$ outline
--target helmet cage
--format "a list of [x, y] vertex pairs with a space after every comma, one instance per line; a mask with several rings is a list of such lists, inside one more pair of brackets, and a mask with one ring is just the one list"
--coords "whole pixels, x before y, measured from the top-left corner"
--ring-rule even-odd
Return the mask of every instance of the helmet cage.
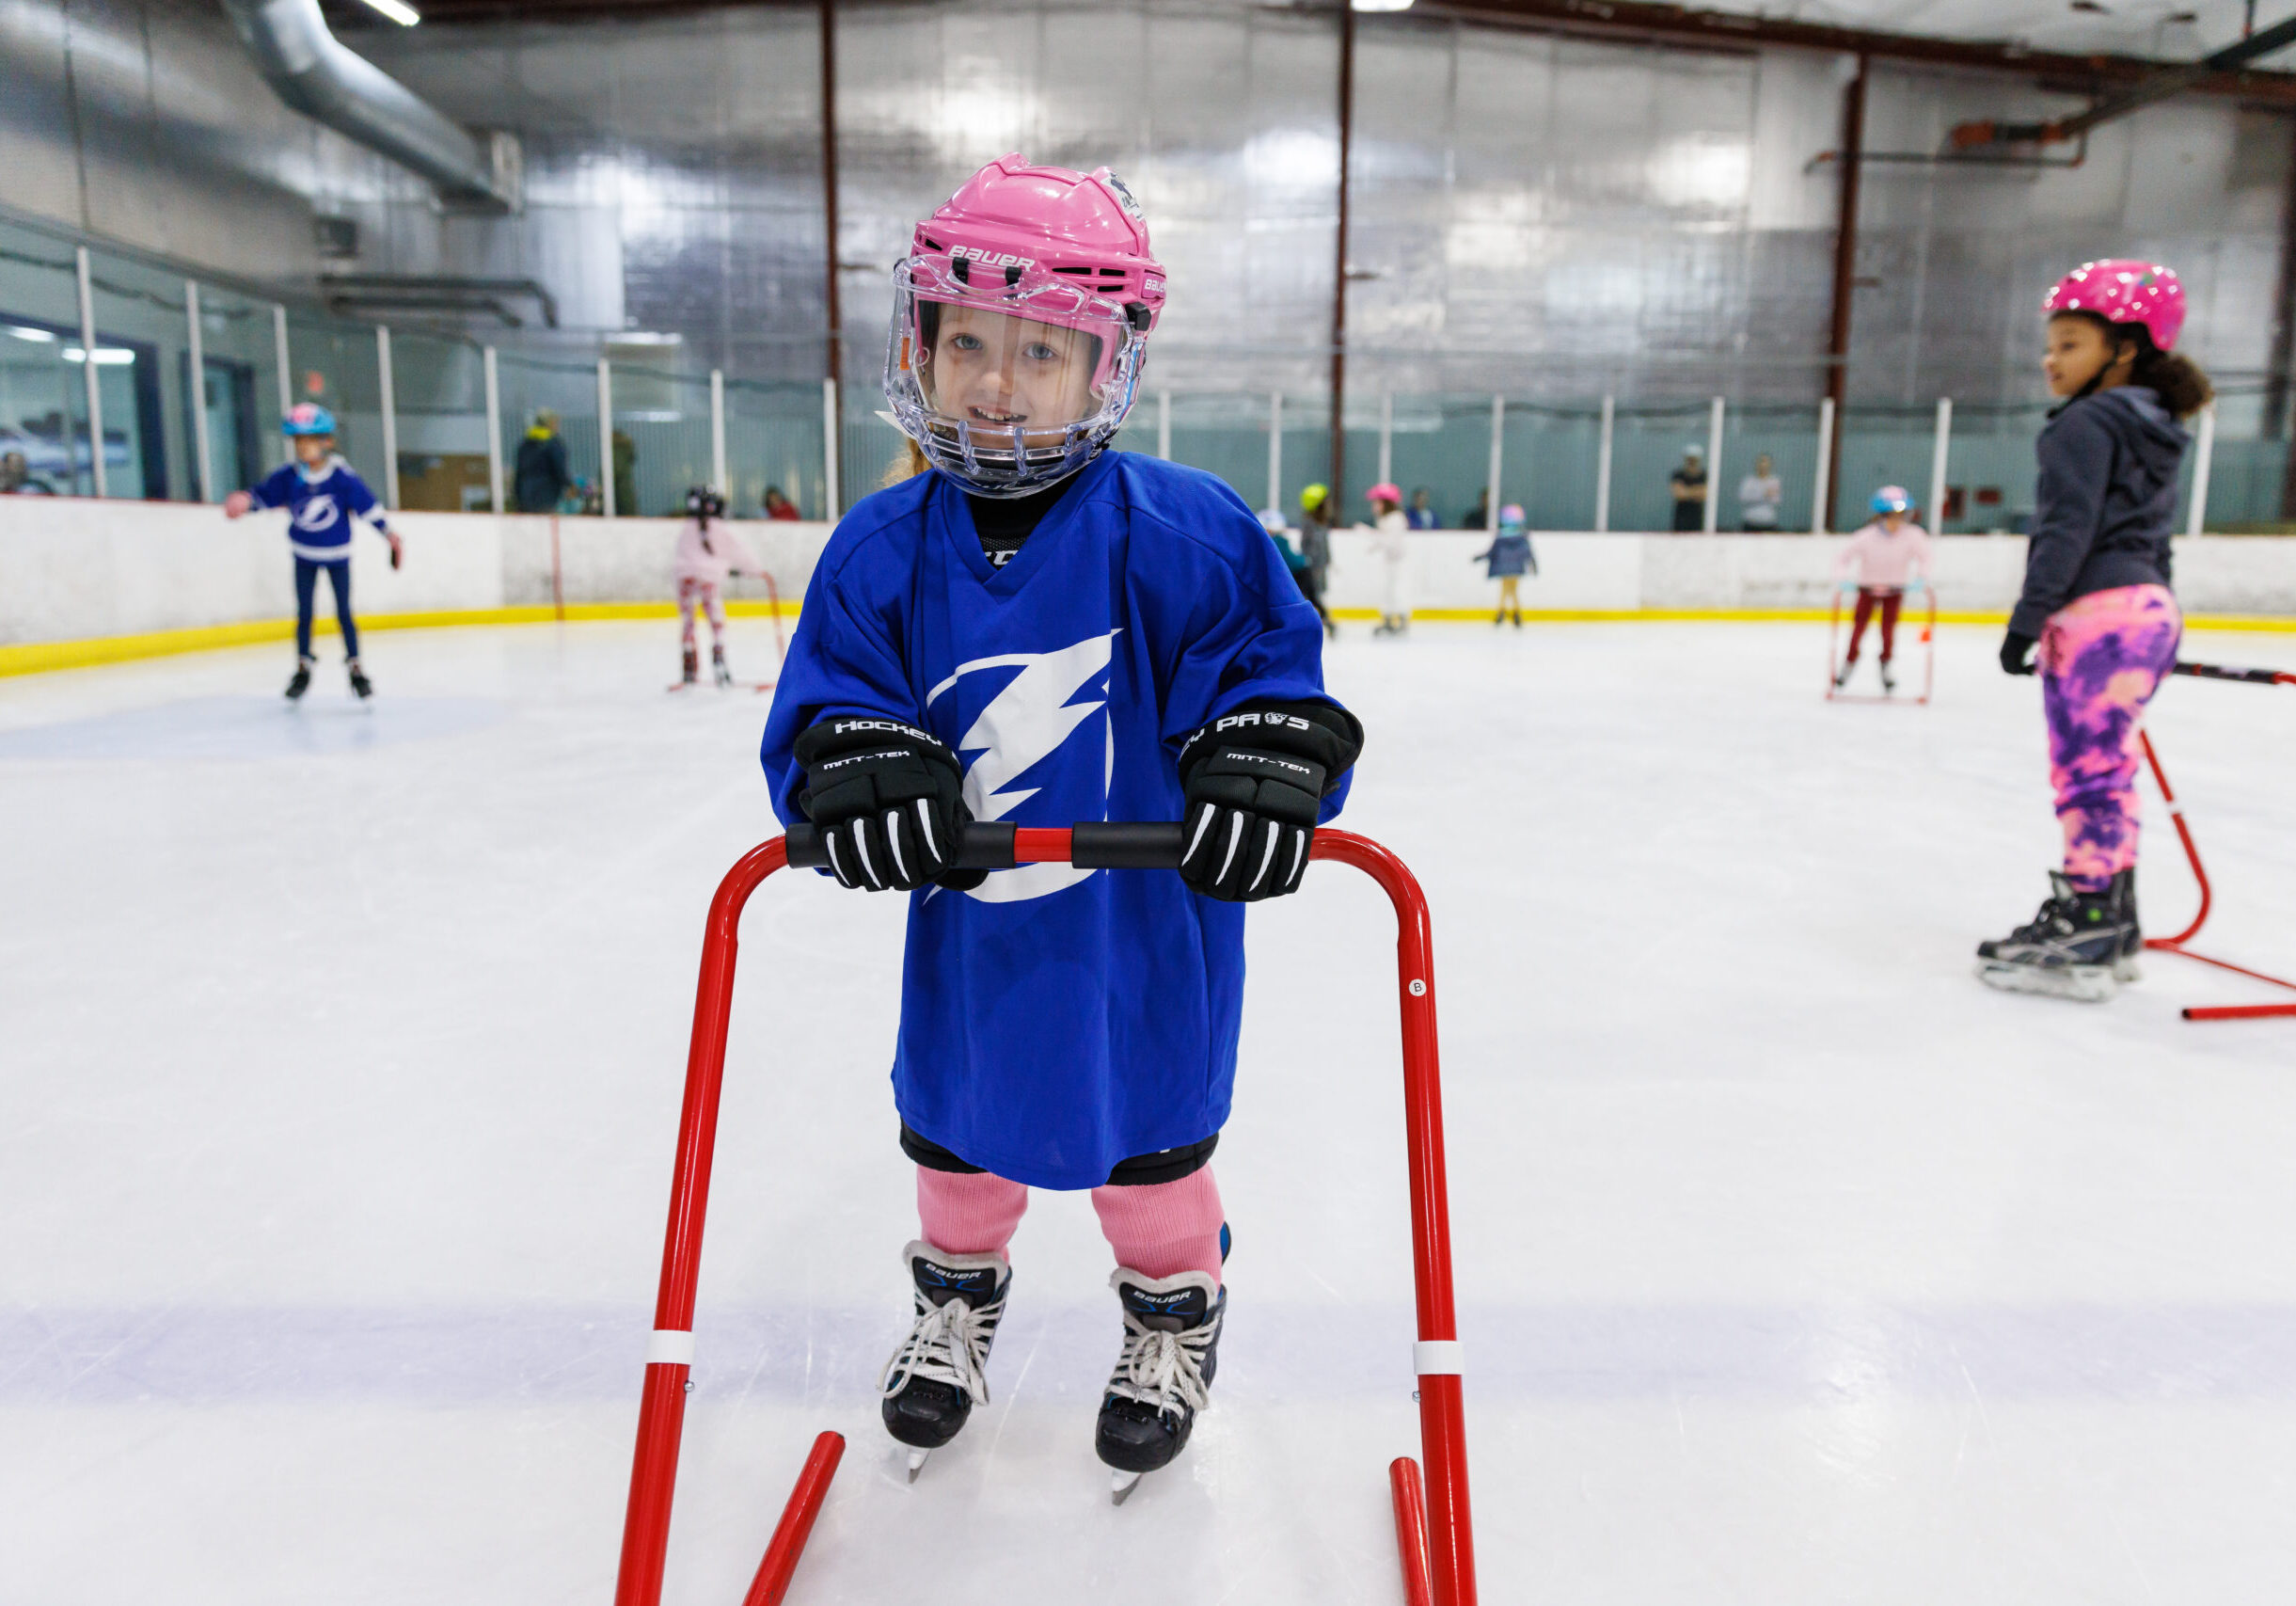
[[[1134, 403], [1145, 350], [1144, 322], [1126, 307], [1094, 294], [1054, 270], [1009, 257], [1003, 261], [959, 247], [943, 255], [913, 255], [897, 265], [883, 388], [895, 423], [932, 465], [977, 494], [1004, 499], [1027, 495], [1065, 479], [1091, 460], [1114, 435]], [[1098, 341], [1085, 415], [1073, 420], [1021, 422], [1005, 431], [974, 422], [935, 405], [927, 367], [938, 307], [966, 308], [1078, 331]]]

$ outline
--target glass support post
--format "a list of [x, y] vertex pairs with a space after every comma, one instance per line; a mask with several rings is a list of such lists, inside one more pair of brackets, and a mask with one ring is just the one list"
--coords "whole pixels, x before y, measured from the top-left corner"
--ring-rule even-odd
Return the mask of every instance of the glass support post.
[[82, 365], [86, 397], [89, 448], [90, 484], [93, 496], [101, 500], [107, 495], [106, 466], [104, 460], [104, 437], [89, 253], [85, 246], [74, 248], [82, 350]]

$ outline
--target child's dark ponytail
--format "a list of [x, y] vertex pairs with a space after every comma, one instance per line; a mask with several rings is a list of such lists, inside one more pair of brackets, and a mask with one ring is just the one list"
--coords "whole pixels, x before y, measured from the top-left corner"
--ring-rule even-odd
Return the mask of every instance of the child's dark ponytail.
[[2166, 411], [2178, 420], [2190, 419], [2214, 399], [2213, 385], [2204, 371], [2189, 358], [2179, 353], [2160, 351], [2142, 326], [2119, 326], [2120, 330], [2132, 336], [2137, 354], [2130, 374], [2130, 383], [2155, 390]]

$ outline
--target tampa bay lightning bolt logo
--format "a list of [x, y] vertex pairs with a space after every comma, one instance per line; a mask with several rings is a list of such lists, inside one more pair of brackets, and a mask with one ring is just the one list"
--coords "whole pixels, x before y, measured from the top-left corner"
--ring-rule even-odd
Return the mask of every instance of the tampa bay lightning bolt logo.
[[[961, 757], [974, 755], [963, 784], [963, 798], [974, 819], [1000, 820], [1044, 789], [1049, 777], [1032, 773], [1107, 707], [1103, 677], [1112, 663], [1114, 630], [1048, 653], [998, 654], [964, 662], [926, 695], [928, 708], [970, 675], [1002, 669], [1019, 670], [986, 705], [955, 744]], [[1060, 864], [1043, 864], [993, 872], [967, 896], [988, 902], [1018, 901], [1045, 896], [1084, 881], [1096, 872]], [[1103, 754], [1096, 808], [1087, 808], [1067, 819], [1100, 817], [1114, 767], [1114, 735], [1103, 714]], [[1098, 696], [1079, 695], [1097, 685]]]
[[337, 505], [332, 494], [319, 492], [305, 500], [294, 511], [293, 521], [296, 526], [305, 530], [317, 531], [326, 529], [338, 519]]

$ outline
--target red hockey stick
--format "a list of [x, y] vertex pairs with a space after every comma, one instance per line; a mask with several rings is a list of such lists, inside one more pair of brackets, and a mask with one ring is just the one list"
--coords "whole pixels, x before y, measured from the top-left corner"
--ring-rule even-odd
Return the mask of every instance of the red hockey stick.
[[[1396, 909], [1404, 1091], [1418, 1334], [1414, 1358], [1418, 1375], [1422, 1451], [1429, 1471], [1422, 1498], [1418, 1466], [1403, 1457], [1390, 1472], [1406, 1598], [1416, 1606], [1473, 1606], [1477, 1599], [1464, 1425], [1462, 1358], [1455, 1319], [1429, 917], [1424, 896], [1408, 868], [1389, 851], [1360, 835], [1327, 828], [1317, 833], [1312, 857], [1348, 862], [1378, 881]], [[764, 879], [788, 865], [817, 867], [825, 862], [813, 831], [802, 825], [749, 851], [724, 877], [713, 900], [706, 926], [656, 1318], [648, 1355], [616, 1598], [617, 1606], [659, 1606], [688, 1380], [693, 1356], [693, 1315], [742, 909]], [[1180, 860], [1181, 830], [1175, 824], [1086, 823], [1069, 829], [1017, 829], [1007, 823], [968, 824], [959, 866], [992, 869], [1045, 861], [1110, 869], [1171, 869]], [[843, 1447], [838, 1435], [823, 1434], [794, 1491], [744, 1606], [775, 1606], [787, 1585]]]

